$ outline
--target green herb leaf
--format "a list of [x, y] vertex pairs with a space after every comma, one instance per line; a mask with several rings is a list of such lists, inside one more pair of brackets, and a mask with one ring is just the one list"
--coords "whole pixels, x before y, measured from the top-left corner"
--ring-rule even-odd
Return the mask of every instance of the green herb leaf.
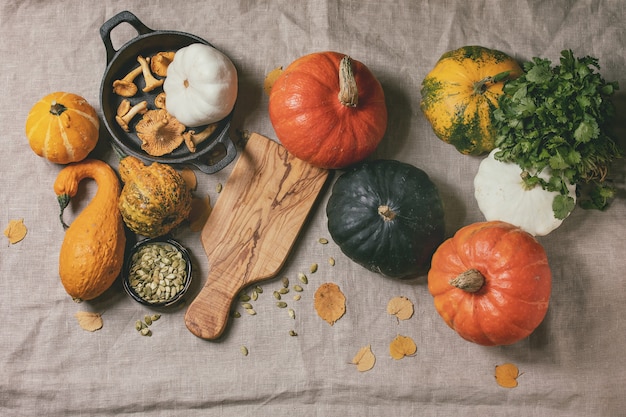
[[561, 52], [560, 65], [553, 66], [549, 60], [536, 57], [523, 64], [524, 72], [519, 78], [505, 82], [504, 93], [499, 100], [499, 108], [494, 111], [495, 127], [497, 131], [496, 145], [500, 150], [495, 156], [498, 160], [517, 163], [522, 169], [531, 173], [541, 172], [547, 168], [551, 169], [551, 178], [545, 182], [532, 175], [525, 180], [527, 185], [539, 184], [547, 190], [560, 192], [552, 205], [556, 218], [564, 218], [574, 207], [573, 199], [569, 198], [566, 182], [589, 188], [587, 198], [579, 199], [580, 205], [585, 208], [604, 209], [614, 195], [614, 189], [605, 183], [607, 173], [613, 160], [622, 154], [609, 133], [609, 125], [615, 113], [610, 97], [618, 88], [617, 82], [606, 82], [597, 71], [599, 67], [597, 58], [587, 56], [580, 58], [575, 57], [570, 49]]

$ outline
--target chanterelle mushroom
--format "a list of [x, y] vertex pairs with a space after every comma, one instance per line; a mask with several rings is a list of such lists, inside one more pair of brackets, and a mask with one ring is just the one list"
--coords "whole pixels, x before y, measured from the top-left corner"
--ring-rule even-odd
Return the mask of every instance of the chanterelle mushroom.
[[138, 56], [137, 59], [141, 67], [145, 83], [145, 87], [141, 90], [144, 92], [149, 92], [159, 87], [164, 83], [164, 79], [158, 79], [154, 77], [150, 69], [149, 60], [142, 56]]
[[147, 112], [148, 105], [147, 101], [143, 101], [136, 104], [129, 109], [123, 116], [118, 115], [117, 114], [115, 118], [117, 122], [123, 130], [128, 132], [130, 129], [129, 125], [133, 117], [134, 117], [138, 114], [143, 114]]
[[166, 51], [164, 52], [159, 52], [153, 56], [150, 60], [150, 68], [153, 73], [161, 77], [165, 77], [167, 74], [167, 68], [174, 58], [176, 52], [172, 51]]
[[150, 155], [155, 156], [161, 156], [171, 152], [181, 145], [184, 140], [182, 134], [186, 127], [164, 109], [152, 110], [147, 111], [135, 127], [138, 136], [142, 141], [141, 148]]
[[134, 96], [137, 92], [138, 88], [134, 82], [135, 78], [140, 75], [143, 71], [141, 66], [138, 66], [131, 71], [125, 76], [121, 79], [113, 81], [113, 89], [114, 93], [124, 97], [130, 97]]
[[193, 130], [186, 131], [183, 135], [184, 141], [188, 149], [192, 153], [196, 151], [197, 145], [207, 139], [217, 129], [218, 122], [207, 125], [205, 129], [197, 133]]

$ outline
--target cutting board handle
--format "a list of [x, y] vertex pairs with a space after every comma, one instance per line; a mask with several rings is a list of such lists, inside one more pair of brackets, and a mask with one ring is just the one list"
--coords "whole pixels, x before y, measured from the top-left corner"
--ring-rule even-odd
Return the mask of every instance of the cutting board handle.
[[195, 335], [203, 339], [215, 339], [221, 336], [227, 325], [229, 317], [231, 303], [242, 288], [236, 285], [224, 285], [230, 283], [236, 283], [236, 281], [225, 279], [210, 273], [206, 285], [189, 307], [185, 315], [185, 323], [188, 329]]

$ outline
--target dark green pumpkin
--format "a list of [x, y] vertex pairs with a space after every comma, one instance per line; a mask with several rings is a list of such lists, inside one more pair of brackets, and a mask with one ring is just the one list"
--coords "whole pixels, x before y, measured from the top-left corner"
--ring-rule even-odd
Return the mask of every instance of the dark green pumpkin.
[[412, 165], [392, 160], [378, 160], [365, 162], [342, 174], [334, 184], [326, 209], [329, 233], [344, 254], [357, 263], [370, 270], [389, 277], [408, 279], [427, 272], [433, 252], [444, 241], [445, 231], [443, 205], [437, 188], [424, 171]]

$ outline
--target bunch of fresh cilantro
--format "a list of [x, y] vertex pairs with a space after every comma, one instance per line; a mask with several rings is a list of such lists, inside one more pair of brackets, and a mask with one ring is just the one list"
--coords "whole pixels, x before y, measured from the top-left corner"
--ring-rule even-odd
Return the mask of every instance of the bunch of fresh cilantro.
[[[609, 133], [609, 125], [615, 113], [610, 97], [618, 88], [617, 82], [606, 82], [596, 70], [600, 69], [597, 58], [589, 57], [575, 58], [571, 50], [565, 50], [561, 52], [560, 65], [553, 67], [549, 60], [537, 58], [523, 64], [524, 73], [520, 77], [505, 84], [504, 93], [499, 100], [499, 108], [494, 111], [495, 126], [498, 132], [495, 144], [500, 150], [494, 155], [497, 160], [517, 163], [524, 171], [526, 185], [530, 187], [540, 185], [546, 190], [559, 192], [553, 203], [553, 209], [557, 218], [565, 218], [574, 207], [576, 202], [569, 195], [565, 181], [578, 186], [579, 194], [584, 187], [586, 195], [578, 197], [580, 205], [585, 208], [604, 209], [614, 195], [615, 190], [607, 181], [608, 168], [614, 159], [622, 155]], [[549, 180], [540, 179], [536, 174], [547, 169], [552, 170]]]

